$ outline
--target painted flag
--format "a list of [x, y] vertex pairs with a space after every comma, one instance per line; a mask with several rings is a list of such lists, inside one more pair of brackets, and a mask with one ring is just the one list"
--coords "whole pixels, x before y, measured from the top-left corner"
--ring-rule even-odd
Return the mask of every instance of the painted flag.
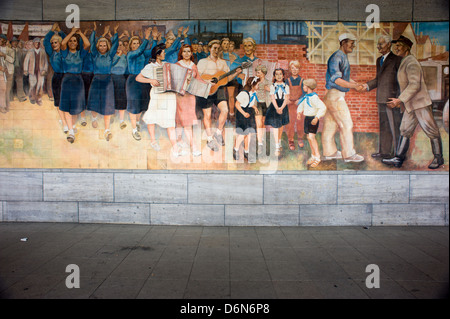
[[10, 20], [8, 27], [7, 36], [6, 34], [8, 41], [11, 41], [13, 37], [13, 26], [11, 21]]
[[23, 30], [22, 31], [19, 37], [18, 36], [18, 40], [27, 41], [29, 40], [28, 27], [28, 22], [26, 22], [26, 23]]

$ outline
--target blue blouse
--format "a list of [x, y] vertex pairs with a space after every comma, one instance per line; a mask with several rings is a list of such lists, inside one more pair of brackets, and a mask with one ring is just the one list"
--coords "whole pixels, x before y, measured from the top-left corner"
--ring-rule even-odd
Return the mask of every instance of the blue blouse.
[[111, 69], [113, 61], [113, 57], [115, 56], [119, 44], [117, 32], [113, 37], [111, 41], [112, 43], [110, 50], [104, 54], [100, 54], [97, 50], [96, 45], [98, 40], [95, 39], [95, 31], [93, 31], [90, 36], [91, 50], [93, 65], [93, 74], [111, 74]]
[[64, 72], [67, 73], [79, 74], [82, 72], [83, 62], [84, 59], [88, 52], [82, 46], [79, 51], [78, 49], [75, 53], [70, 52], [68, 48], [66, 48], [66, 50], [61, 51], [63, 59], [63, 64]]
[[[170, 47], [165, 50], [165, 61], [171, 63], [176, 63], [178, 60], [178, 54], [181, 47], [181, 39], [182, 38], [178, 37], [176, 39]], [[189, 45], [191, 44], [190, 39], [186, 36], [184, 44], [188, 44]], [[165, 39], [163, 39], [164, 44], [165, 43]]]
[[[49, 57], [49, 61], [55, 73], [64, 73], [63, 60], [61, 49], [59, 52], [54, 51], [53, 49], [50, 41], [55, 32], [51, 31], [50, 30], [44, 38], [44, 46], [45, 50]], [[66, 35], [65, 36], [64, 32], [60, 31], [58, 34], [64, 39]]]
[[93, 64], [92, 55], [89, 51], [84, 58], [83, 60], [83, 64], [82, 71], [84, 73], [93, 73]]
[[156, 46], [157, 42], [156, 40], [153, 40], [150, 48], [148, 48], [150, 42], [145, 38], [139, 47], [139, 48], [133, 51], [129, 51], [127, 54], [128, 70], [129, 74], [138, 75], [145, 66], [151, 56], [152, 49]]
[[128, 65], [127, 56], [123, 54], [120, 56], [116, 54], [113, 58], [111, 70], [111, 74], [119, 75], [128, 74]]

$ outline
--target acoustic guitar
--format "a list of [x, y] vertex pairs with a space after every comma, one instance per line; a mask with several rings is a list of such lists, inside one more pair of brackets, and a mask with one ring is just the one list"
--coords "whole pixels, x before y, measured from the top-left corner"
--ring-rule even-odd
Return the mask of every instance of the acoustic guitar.
[[200, 76], [203, 80], [210, 81], [215, 84], [211, 87], [209, 95], [211, 95], [215, 94], [220, 87], [226, 85], [228, 82], [228, 76], [231, 75], [236, 72], [236, 70], [240, 68], [244, 69], [249, 68], [252, 64], [252, 62], [244, 62], [238, 67], [228, 72], [223, 71], [219, 71], [213, 75], [204, 74]]

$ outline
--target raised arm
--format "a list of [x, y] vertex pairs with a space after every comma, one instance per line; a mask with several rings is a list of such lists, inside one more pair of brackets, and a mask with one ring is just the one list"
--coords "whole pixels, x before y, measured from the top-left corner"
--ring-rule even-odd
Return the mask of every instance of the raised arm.
[[61, 43], [61, 50], [65, 51], [67, 48], [67, 44], [71, 37], [74, 36], [78, 29], [74, 27], [69, 34], [65, 37]]

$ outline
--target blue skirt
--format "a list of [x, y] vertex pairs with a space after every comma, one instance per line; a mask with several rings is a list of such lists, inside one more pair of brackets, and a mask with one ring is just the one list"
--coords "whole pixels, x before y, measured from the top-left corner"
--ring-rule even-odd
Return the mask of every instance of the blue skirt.
[[126, 84], [127, 106], [127, 111], [132, 114], [138, 114], [147, 111], [150, 99], [150, 84], [142, 83], [136, 81], [135, 79], [137, 75], [130, 74], [127, 79]]
[[61, 111], [67, 112], [73, 115], [77, 115], [85, 110], [85, 98], [84, 85], [83, 80], [81, 74], [66, 73], [63, 78], [61, 85], [61, 92], [60, 105], [59, 107]]
[[[287, 105], [284, 109], [283, 108], [282, 114], [278, 114], [275, 109], [274, 105], [271, 103], [267, 111], [264, 124], [267, 126], [269, 125], [274, 128], [279, 128], [288, 124], [289, 124], [289, 113]], [[282, 99], [276, 99], [277, 105], [280, 106], [283, 104], [284, 100]]]
[[87, 110], [93, 111], [102, 115], [113, 115], [115, 112], [114, 91], [114, 87], [111, 76], [110, 74], [95, 74], [90, 87], [89, 94]]
[[125, 74], [121, 75], [111, 74], [114, 87], [115, 107], [116, 110], [125, 110], [127, 107], [126, 83], [127, 76]]
[[54, 97], [54, 105], [55, 107], [59, 107], [61, 98], [61, 86], [64, 75], [64, 73], [56, 73], [56, 71], [53, 75], [51, 83], [53, 95]]

